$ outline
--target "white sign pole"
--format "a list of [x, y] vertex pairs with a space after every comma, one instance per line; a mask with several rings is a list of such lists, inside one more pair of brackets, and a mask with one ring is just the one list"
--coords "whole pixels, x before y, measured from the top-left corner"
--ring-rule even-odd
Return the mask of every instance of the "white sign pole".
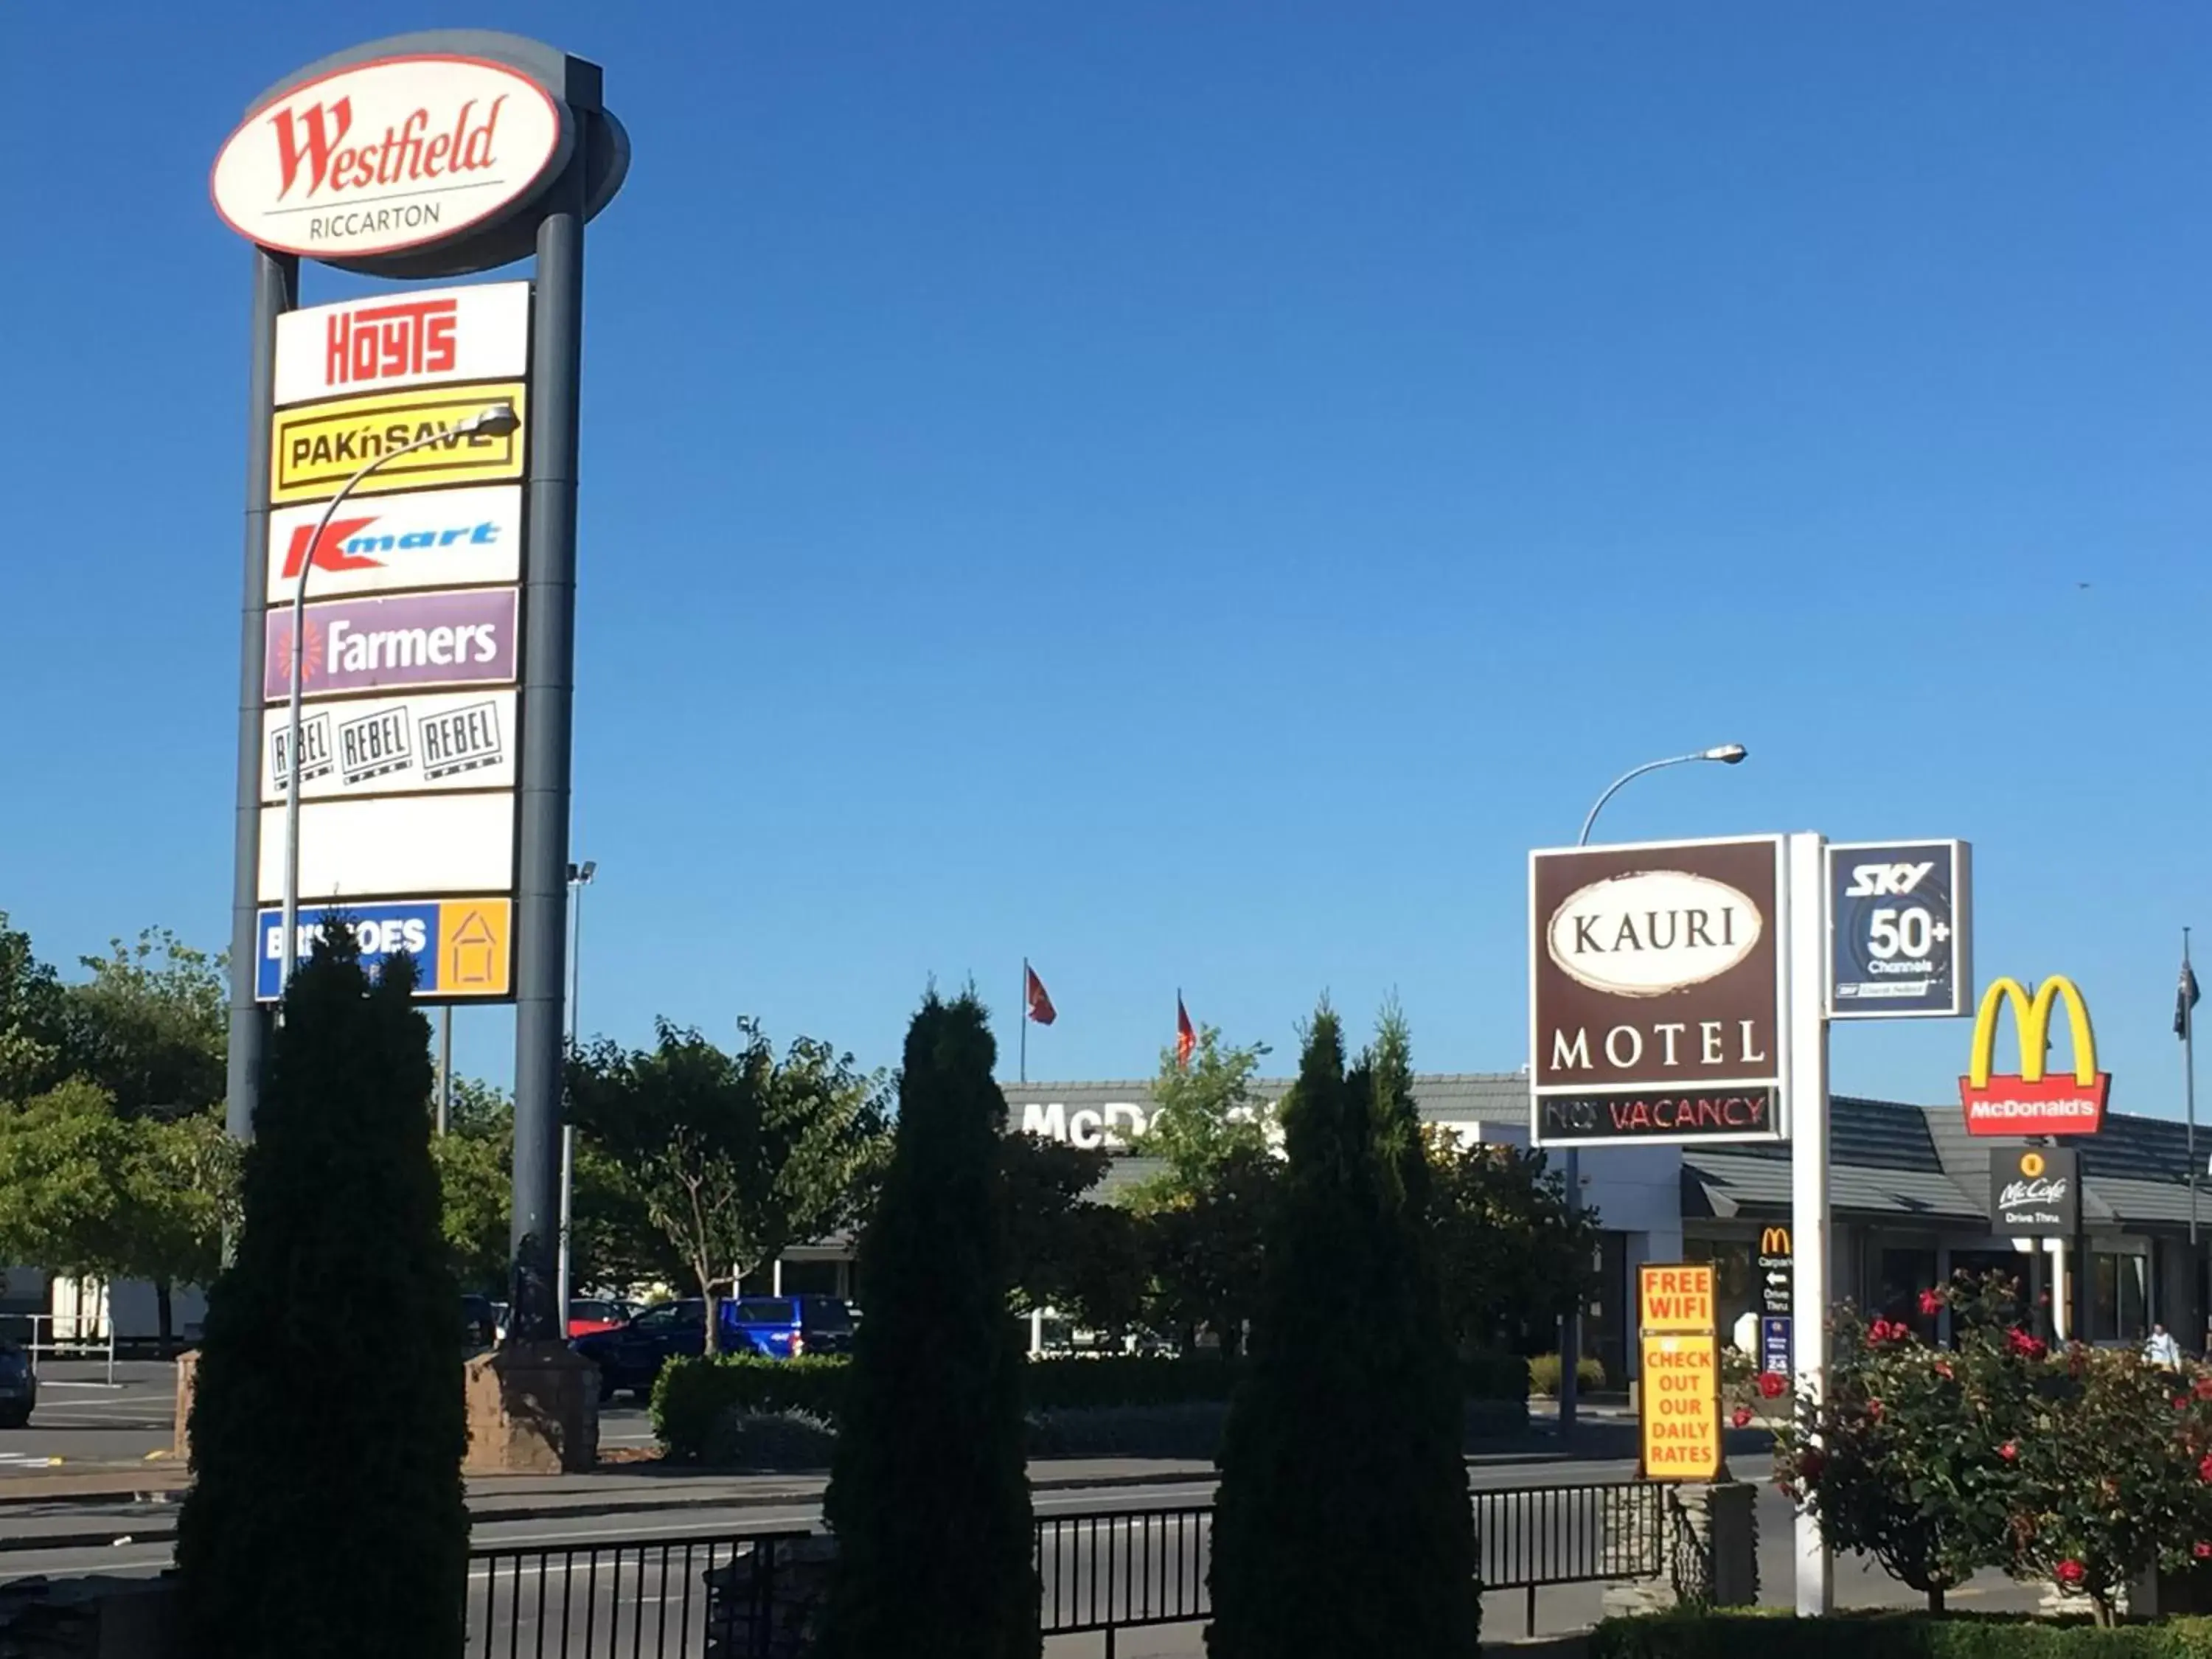
[[[1828, 1028], [1824, 1009], [1829, 942], [1823, 837], [1802, 832], [1787, 837], [1785, 857], [1786, 915], [1788, 921], [1786, 1119], [1791, 1142], [1793, 1279], [1791, 1308], [1796, 1393], [1818, 1401], [1822, 1390], [1827, 1357], [1826, 1312], [1831, 1306], [1828, 1097]], [[1796, 1610], [1800, 1616], [1824, 1616], [1833, 1609], [1833, 1563], [1816, 1518], [1801, 1502], [1796, 1519]]]

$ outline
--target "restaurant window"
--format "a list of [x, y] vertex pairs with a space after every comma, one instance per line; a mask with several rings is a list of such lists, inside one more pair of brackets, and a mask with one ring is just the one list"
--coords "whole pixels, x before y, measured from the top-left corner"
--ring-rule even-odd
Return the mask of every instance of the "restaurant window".
[[2148, 1259], [2142, 1255], [2096, 1251], [2091, 1252], [2091, 1302], [2088, 1318], [2090, 1340], [2139, 1342], [2148, 1336]]
[[1759, 1309], [1753, 1246], [1748, 1242], [1689, 1238], [1684, 1241], [1685, 1257], [1688, 1261], [1709, 1263], [1714, 1267], [1717, 1307], [1721, 1337], [1726, 1342], [1741, 1315]]
[[1884, 1249], [1880, 1251], [1878, 1279], [1871, 1312], [1890, 1322], [1908, 1324], [1926, 1341], [1935, 1340], [1937, 1320], [1921, 1312], [1920, 1296], [1936, 1284], [1936, 1252], [1932, 1249]]

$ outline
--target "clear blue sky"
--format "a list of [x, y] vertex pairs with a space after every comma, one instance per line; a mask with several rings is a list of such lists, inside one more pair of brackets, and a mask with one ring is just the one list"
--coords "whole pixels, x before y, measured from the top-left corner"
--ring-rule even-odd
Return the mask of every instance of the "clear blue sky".
[[[206, 169], [246, 100], [276, 76], [368, 33], [463, 22], [519, 29], [601, 60], [636, 163], [590, 240], [575, 848], [602, 866], [586, 914], [585, 1025], [641, 1042], [656, 1012], [720, 1031], [742, 1011], [889, 1062], [923, 984], [976, 979], [1007, 1024], [1025, 951], [1062, 1011], [1030, 1044], [1032, 1076], [1149, 1073], [1182, 986], [1196, 1017], [1283, 1051], [1323, 989], [1360, 1024], [1395, 987], [1425, 1069], [1511, 1069], [1525, 1049], [1524, 848], [1566, 840], [1608, 778], [1650, 756], [1740, 739], [1753, 760], [1644, 780], [1608, 810], [1613, 838], [1816, 828], [1837, 837], [1960, 834], [1977, 843], [1982, 967], [2085, 986], [2124, 1109], [2179, 1111], [2172, 995], [2181, 924], [2212, 921], [2203, 754], [2212, 295], [2212, 10], [2185, 3], [1603, 4], [992, 3], [380, 5], [373, 24], [299, 4], [83, 4], [11, 15], [4, 447], [11, 524], [0, 563], [0, 902], [58, 960], [155, 921], [214, 945], [228, 933], [247, 256], [207, 204]], [[1934, 1101], [1952, 1094], [1968, 1033], [1947, 1024], [1840, 1032], [1838, 1088]], [[483, 1010], [462, 1019], [464, 1063], [503, 1077], [512, 1022]], [[311, 269], [311, 303], [361, 286]]]

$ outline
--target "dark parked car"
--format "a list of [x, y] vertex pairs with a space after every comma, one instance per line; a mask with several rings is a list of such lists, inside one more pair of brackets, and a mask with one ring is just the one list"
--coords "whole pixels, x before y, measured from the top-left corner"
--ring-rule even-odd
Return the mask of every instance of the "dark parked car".
[[26, 1426], [37, 1402], [38, 1383], [29, 1354], [20, 1345], [0, 1340], [0, 1428], [18, 1429]]
[[775, 1358], [848, 1354], [851, 1350], [854, 1322], [848, 1304], [840, 1298], [818, 1294], [781, 1297], [744, 1297], [724, 1305], [725, 1348], [737, 1353], [748, 1347], [763, 1357]]
[[[704, 1352], [704, 1304], [699, 1298], [684, 1298], [649, 1307], [620, 1327], [574, 1339], [570, 1347], [600, 1368], [602, 1399], [629, 1390], [641, 1396], [649, 1392], [662, 1366], [673, 1356], [696, 1357]], [[750, 1352], [773, 1358], [850, 1352], [854, 1320], [848, 1304], [835, 1297], [740, 1297], [719, 1304], [721, 1349], [731, 1354]]]
[[704, 1303], [697, 1298], [687, 1298], [649, 1306], [621, 1326], [575, 1339], [569, 1344], [574, 1352], [592, 1361], [599, 1369], [603, 1400], [626, 1389], [642, 1395], [649, 1391], [662, 1366], [672, 1356], [698, 1356], [704, 1352]]

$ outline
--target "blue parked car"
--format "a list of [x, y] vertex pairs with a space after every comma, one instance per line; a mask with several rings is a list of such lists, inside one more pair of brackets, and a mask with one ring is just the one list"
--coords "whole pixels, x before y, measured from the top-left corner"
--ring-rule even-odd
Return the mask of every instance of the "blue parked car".
[[725, 1352], [741, 1352], [748, 1346], [755, 1354], [771, 1358], [848, 1354], [851, 1352], [854, 1322], [849, 1305], [838, 1297], [817, 1295], [744, 1297], [722, 1304]]
[[[701, 1356], [705, 1350], [704, 1304], [700, 1298], [685, 1298], [647, 1307], [623, 1325], [573, 1340], [570, 1348], [599, 1367], [603, 1401], [626, 1390], [644, 1397], [669, 1358]], [[748, 1297], [720, 1302], [720, 1347], [726, 1353], [751, 1352], [775, 1359], [803, 1354], [849, 1352], [853, 1323], [849, 1307], [835, 1297]]]

